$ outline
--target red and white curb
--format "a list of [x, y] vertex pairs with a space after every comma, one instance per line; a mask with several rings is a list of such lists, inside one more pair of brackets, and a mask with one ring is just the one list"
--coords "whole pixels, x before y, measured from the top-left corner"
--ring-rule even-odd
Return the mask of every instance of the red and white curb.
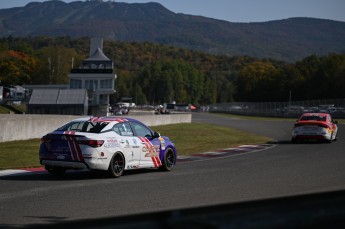
[[0, 170], [0, 178], [1, 176], [18, 175], [22, 175], [27, 174], [38, 173], [45, 172], [45, 171], [44, 167], [40, 167], [36, 168], [30, 168], [18, 169], [14, 169]]
[[[204, 160], [233, 156], [243, 154], [250, 153], [263, 150], [274, 147], [276, 145], [272, 144], [262, 144], [260, 145], [244, 145], [232, 148], [228, 148], [216, 151], [209, 152], [199, 153], [189, 156], [178, 156], [177, 161], [179, 163]], [[1, 170], [0, 171], [0, 177], [5, 176], [18, 175], [43, 174], [47, 173], [44, 167], [40, 167], [36, 168], [13, 169]]]

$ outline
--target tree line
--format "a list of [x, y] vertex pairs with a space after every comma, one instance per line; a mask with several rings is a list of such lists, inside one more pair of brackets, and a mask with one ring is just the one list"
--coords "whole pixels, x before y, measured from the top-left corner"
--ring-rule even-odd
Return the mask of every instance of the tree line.
[[[144, 42], [145, 43], [111, 41], [105, 40], [103, 52], [114, 61], [117, 77], [115, 83], [116, 93], [111, 97], [113, 103], [119, 101], [124, 97], [130, 97], [138, 104], [158, 104], [166, 102], [189, 103], [200, 105], [231, 102], [282, 101], [288, 101], [291, 91], [295, 100], [345, 98], [345, 54], [330, 54], [326, 56], [320, 56], [312, 55], [294, 63], [290, 63], [271, 59], [261, 59], [245, 56], [214, 55], [198, 51]], [[90, 39], [86, 37], [74, 39], [67, 37], [32, 37], [20, 38], [9, 37], [0, 39], [0, 85], [9, 86], [28, 84], [68, 84], [67, 76], [71, 69], [78, 66], [88, 55]]]

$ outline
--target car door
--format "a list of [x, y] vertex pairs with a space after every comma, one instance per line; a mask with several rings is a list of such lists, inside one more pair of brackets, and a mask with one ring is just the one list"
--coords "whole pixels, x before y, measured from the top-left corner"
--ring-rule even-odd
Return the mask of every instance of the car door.
[[138, 168], [139, 166], [141, 155], [141, 150], [140, 148], [141, 144], [137, 137], [135, 135], [129, 123], [127, 122], [123, 122], [116, 124], [113, 128], [113, 129], [119, 136], [120, 134], [118, 141], [122, 148], [124, 152], [125, 156], [127, 160], [126, 165], [127, 163], [127, 168], [131, 169], [132, 168]]
[[161, 164], [161, 160], [159, 158], [160, 144], [159, 140], [154, 138], [153, 135], [152, 131], [144, 125], [140, 123], [134, 122], [130, 122], [133, 129], [141, 144], [140, 147], [141, 154], [140, 163], [140, 167], [159, 167], [163, 164]]

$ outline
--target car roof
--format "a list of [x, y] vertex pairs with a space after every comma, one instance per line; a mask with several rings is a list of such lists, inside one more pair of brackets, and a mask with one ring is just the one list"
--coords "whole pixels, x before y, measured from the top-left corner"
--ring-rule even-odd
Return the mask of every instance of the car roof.
[[96, 117], [90, 116], [88, 117], [84, 117], [72, 120], [71, 122], [85, 121], [98, 122], [113, 122], [118, 123], [125, 122], [129, 121], [144, 124], [145, 126], [145, 124], [138, 120], [131, 118], [127, 118], [115, 116], [104, 116]]
[[137, 122], [141, 123], [141, 122], [135, 119], [131, 118], [126, 118], [115, 116], [102, 116], [98, 117], [90, 116], [86, 116], [88, 117], [83, 117], [71, 120], [73, 122], [80, 121], [84, 121], [101, 122], [123, 122], [130, 121]]
[[[331, 119], [329, 114], [327, 113], [305, 113], [296, 121], [301, 122], [311, 122], [309, 121], [318, 122], [327, 122]], [[316, 121], [315, 118], [315, 117], [318, 117]], [[310, 118], [310, 119], [308, 118], [309, 116]]]
[[307, 116], [327, 116], [330, 114], [324, 113], [305, 113], [300, 117]]
[[[121, 123], [129, 121], [138, 123], [142, 124], [146, 126], [145, 124], [138, 120], [131, 118], [127, 118], [115, 116], [99, 116], [101, 117], [87, 116], [89, 117], [84, 117], [75, 119], [70, 121], [71, 122], [89, 121], [94, 122], [105, 122], [117, 124], [117, 123]], [[114, 125], [109, 126], [109, 125], [102, 130], [106, 130], [112, 127]]]

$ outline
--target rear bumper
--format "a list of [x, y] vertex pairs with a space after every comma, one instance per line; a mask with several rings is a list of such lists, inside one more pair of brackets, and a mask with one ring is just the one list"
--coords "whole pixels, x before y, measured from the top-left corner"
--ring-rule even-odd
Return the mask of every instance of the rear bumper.
[[325, 140], [330, 140], [331, 138], [331, 136], [325, 135], [297, 135], [292, 137], [293, 140], [322, 140], [320, 141]]
[[41, 163], [42, 165], [54, 167], [62, 167], [68, 169], [88, 169], [88, 166], [86, 164], [79, 162], [60, 161], [46, 160], [42, 160]]

